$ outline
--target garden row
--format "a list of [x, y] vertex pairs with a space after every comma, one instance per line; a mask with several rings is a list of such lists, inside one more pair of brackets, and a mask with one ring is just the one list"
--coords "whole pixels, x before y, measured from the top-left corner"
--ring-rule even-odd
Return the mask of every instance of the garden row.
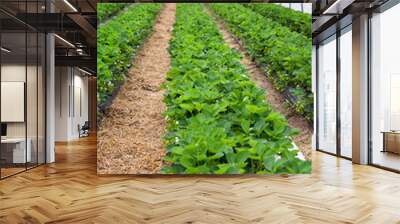
[[289, 28], [293, 31], [300, 33], [309, 38], [311, 38], [311, 14], [308, 14], [293, 10], [276, 4], [252, 3], [243, 5], [258, 13], [265, 17], [269, 18]]
[[129, 4], [123, 3], [100, 3], [102, 4], [97, 4], [97, 16], [98, 22], [99, 24], [103, 22], [107, 19], [114, 15], [128, 5]]
[[161, 4], [139, 4], [136, 6], [130, 8], [109, 21], [109, 22], [99, 27], [97, 33], [98, 57], [97, 55], [98, 81], [98, 105], [100, 106], [107, 101], [114, 91], [117, 86], [123, 81], [128, 70], [131, 65], [132, 60], [139, 48], [151, 31], [155, 20], [161, 8]]
[[283, 92], [294, 106], [295, 110], [306, 118], [311, 121], [313, 117], [313, 95], [311, 89], [311, 43], [310, 39], [301, 34], [292, 31], [274, 20], [265, 17], [250, 9], [238, 4], [210, 4], [211, 9], [223, 20], [234, 35], [240, 39], [251, 56], [263, 69], [267, 71], [268, 77], [273, 81], [274, 85], [279, 91]]
[[305, 161], [298, 158], [298, 150], [294, 147], [291, 137], [296, 134], [295, 130], [290, 128], [285, 118], [280, 114], [272, 111], [271, 106], [265, 102], [265, 94], [263, 90], [257, 88], [249, 78], [244, 67], [240, 62], [240, 55], [226, 44], [216, 25], [199, 4], [183, 4], [177, 6], [177, 15], [169, 50], [171, 55], [171, 69], [167, 75], [167, 82], [163, 85], [166, 90], [165, 101], [167, 108], [165, 114], [167, 121], [167, 133], [165, 137], [167, 154], [164, 158], [165, 165], [162, 169], [162, 173], [206, 174], [277, 173], [310, 173], [310, 161]]

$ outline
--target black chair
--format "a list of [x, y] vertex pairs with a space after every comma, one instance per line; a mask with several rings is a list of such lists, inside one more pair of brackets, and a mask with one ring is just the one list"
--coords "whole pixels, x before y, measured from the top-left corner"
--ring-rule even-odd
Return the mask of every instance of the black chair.
[[89, 135], [89, 131], [90, 127], [89, 121], [85, 121], [84, 125], [81, 128], [79, 124], [78, 126], [79, 134], [79, 138], [83, 137], [87, 137]]

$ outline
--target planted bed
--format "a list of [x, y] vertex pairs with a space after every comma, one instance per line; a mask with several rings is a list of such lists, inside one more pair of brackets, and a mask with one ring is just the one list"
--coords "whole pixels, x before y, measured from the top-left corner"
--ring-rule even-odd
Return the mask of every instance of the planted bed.
[[243, 66], [240, 62], [240, 54], [228, 47], [213, 20], [204, 11], [203, 6], [196, 4], [185, 4], [177, 6], [177, 14], [173, 34], [173, 38], [170, 43], [170, 51], [172, 58], [171, 69], [167, 76], [167, 81], [164, 86], [167, 92], [165, 99], [167, 110], [165, 114], [168, 124], [165, 138], [167, 154], [162, 172], [167, 173], [202, 174], [234, 174], [255, 173], [259, 174], [278, 173], [309, 173], [311, 169], [310, 162], [302, 160], [292, 140], [292, 136], [296, 134], [296, 130], [289, 127], [285, 118], [280, 114], [272, 110], [270, 105], [264, 100], [265, 94], [263, 90], [257, 88], [249, 78]]

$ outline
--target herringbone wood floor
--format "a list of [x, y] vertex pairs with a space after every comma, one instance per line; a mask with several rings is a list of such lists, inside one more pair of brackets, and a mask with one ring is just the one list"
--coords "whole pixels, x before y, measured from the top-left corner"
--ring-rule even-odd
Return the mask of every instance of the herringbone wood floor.
[[0, 223], [164, 223], [335, 223], [400, 223], [400, 175], [375, 168], [366, 166], [353, 165], [348, 161], [320, 153], [314, 153], [313, 158], [314, 171], [312, 175], [298, 175], [286, 177], [276, 176], [196, 177], [96, 176], [96, 142], [94, 137], [66, 144], [58, 144], [55, 164], [40, 167], [22, 174], [0, 181]]

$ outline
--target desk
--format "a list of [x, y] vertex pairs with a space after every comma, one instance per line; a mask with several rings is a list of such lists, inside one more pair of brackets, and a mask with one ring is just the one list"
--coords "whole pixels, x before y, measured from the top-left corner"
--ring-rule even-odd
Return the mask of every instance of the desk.
[[382, 132], [383, 134], [383, 151], [381, 152], [390, 152], [398, 154], [400, 154], [400, 131], [388, 131], [386, 132]]
[[[31, 162], [31, 145], [32, 143], [30, 138], [27, 138], [27, 149], [25, 153], [25, 138], [7, 138], [5, 139], [1, 139], [2, 151], [2, 157], [6, 159], [7, 162], [12, 163], [22, 163]], [[3, 157], [3, 152], [5, 152], [5, 157]], [[10, 150], [9, 146], [13, 146]]]

